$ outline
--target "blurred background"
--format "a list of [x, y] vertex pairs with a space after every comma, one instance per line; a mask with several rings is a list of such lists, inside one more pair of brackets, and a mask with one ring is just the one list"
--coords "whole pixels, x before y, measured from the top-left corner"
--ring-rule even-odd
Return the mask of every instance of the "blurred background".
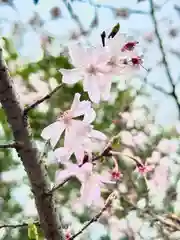
[[[153, 212], [159, 216], [172, 213], [178, 216], [180, 211], [180, 117], [180, 2], [176, 0], [128, 0], [35, 0], [0, 0], [0, 43], [4, 50], [4, 55], [22, 104], [27, 105], [42, 97], [56, 87], [61, 81], [61, 75], [57, 70], [61, 68], [72, 68], [67, 56], [68, 43], [81, 41], [94, 44], [101, 41], [100, 35], [102, 31], [111, 28], [119, 22], [120, 26], [120, 31], [132, 36], [138, 41], [144, 56], [143, 68], [131, 79], [114, 78], [112, 89], [112, 97], [109, 102], [104, 102], [99, 106], [94, 106], [97, 113], [95, 127], [110, 137], [121, 131], [121, 137], [114, 147], [119, 151], [156, 166], [155, 170], [147, 176], [150, 186], [149, 192], [143, 179], [139, 177], [134, 171], [132, 163], [126, 159], [119, 158], [119, 167], [123, 175], [118, 187], [119, 196], [111, 208], [106, 211], [97, 223], [93, 223], [78, 239], [107, 240], [121, 240], [180, 239], [180, 232], [157, 223], [152, 216], [144, 213], [142, 209], [148, 206]], [[14, 150], [6, 150], [0, 149], [0, 240], [21, 240], [28, 239], [27, 227], [19, 228], [3, 228], [3, 224], [16, 224], [24, 222], [37, 220], [37, 215], [27, 177], [19, 158]], [[80, 83], [73, 86], [66, 86], [62, 88], [49, 100], [41, 104], [29, 114], [29, 120], [32, 130], [32, 136], [41, 152], [44, 147], [44, 142], [40, 136], [42, 129], [55, 120], [58, 113], [70, 106], [75, 92], [82, 92], [82, 87]], [[75, 181], [69, 181], [63, 188], [57, 191], [57, 202], [62, 216], [64, 228], [69, 230], [73, 233], [78, 231], [84, 222], [91, 218], [99, 209], [85, 209], [78, 203], [79, 183]], [[0, 143], [5, 143], [12, 140], [12, 133], [7, 123], [4, 111], [0, 107]], [[53, 182], [56, 166], [51, 157], [50, 149], [45, 160], [48, 166], [48, 172]], [[124, 197], [134, 204], [137, 208], [125, 201]], [[107, 196], [106, 190], [103, 197]], [[43, 239], [40, 233], [39, 239]], [[105, 162], [103, 167], [107, 168]]]

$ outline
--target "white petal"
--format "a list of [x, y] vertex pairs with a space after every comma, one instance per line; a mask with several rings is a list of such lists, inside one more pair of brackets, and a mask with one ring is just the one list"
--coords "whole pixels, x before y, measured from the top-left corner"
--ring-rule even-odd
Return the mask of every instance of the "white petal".
[[80, 101], [80, 94], [78, 93], [76, 93], [71, 107], [71, 110], [73, 114], [73, 117], [76, 117], [84, 115], [90, 108], [91, 106], [91, 102], [89, 101]]
[[78, 174], [79, 169], [78, 165], [74, 164], [70, 164], [69, 168], [68, 168], [64, 170], [60, 170], [56, 171], [55, 178], [55, 180], [56, 184], [60, 184], [61, 183], [65, 180], [69, 178], [69, 177], [76, 176], [77, 172]]
[[80, 102], [80, 97], [82, 96], [78, 93], [77, 92], [74, 96], [74, 97], [71, 107], [71, 111], [74, 111], [76, 109]]
[[96, 113], [93, 108], [89, 108], [89, 109], [84, 116], [83, 122], [89, 123], [89, 124], [93, 122], [94, 121], [96, 117]]
[[51, 124], [45, 128], [43, 130], [41, 134], [41, 137], [47, 140], [51, 139], [50, 140], [50, 141], [52, 148], [54, 148], [61, 136], [61, 135], [63, 132], [65, 128], [65, 126], [63, 122], [64, 121], [59, 121], [55, 122]]
[[81, 172], [82, 172], [89, 175], [90, 174], [92, 173], [93, 165], [94, 164], [88, 162], [84, 164], [83, 165], [81, 168]]
[[63, 162], [69, 160], [70, 157], [72, 153], [70, 150], [70, 149], [63, 147], [59, 148], [57, 148], [54, 152], [54, 156], [61, 162]]
[[[112, 82], [110, 78], [109, 80], [108, 78], [106, 82], [103, 86], [102, 85], [100, 89], [101, 91], [101, 96], [102, 100], [107, 101], [109, 100], [110, 96], [111, 86]], [[111, 78], [111, 76], [109, 77]], [[106, 80], [105, 78], [104, 80]]]
[[90, 137], [98, 140], [105, 141], [107, 140], [107, 138], [105, 134], [101, 132], [96, 130], [92, 130], [90, 134]]
[[81, 146], [83, 142], [85, 137], [87, 137], [88, 134], [91, 130], [90, 126], [86, 124], [79, 120], [72, 120], [71, 122], [71, 126], [68, 127], [65, 131], [64, 143], [64, 147], [70, 148], [73, 152], [80, 144]]
[[84, 156], [85, 155], [84, 150], [82, 146], [78, 146], [80, 147], [75, 148], [75, 152], [74, 153], [77, 160], [79, 164], [81, 164], [83, 160]]
[[55, 183], [58, 184], [62, 183], [62, 182], [72, 176], [72, 173], [67, 170], [58, 170], [55, 175]]
[[85, 77], [83, 82], [84, 90], [88, 92], [89, 97], [91, 101], [98, 104], [100, 101], [100, 91], [98, 85], [98, 80], [96, 76], [90, 76], [86, 75], [86, 77]]
[[81, 80], [82, 80], [83, 76], [80, 70], [76, 68], [72, 69], [61, 69], [59, 70], [63, 76], [62, 77], [62, 82], [68, 84], [74, 84]]
[[101, 193], [100, 186], [97, 181], [96, 183], [96, 178], [93, 174], [86, 182], [82, 183], [81, 189], [80, 190], [81, 196], [81, 200], [84, 205], [88, 206], [88, 207], [92, 205], [92, 204], [96, 204], [96, 202], [99, 202], [101, 197]]
[[70, 134], [74, 134], [74, 137], [81, 138], [82, 138], [86, 137], [89, 132], [90, 134], [91, 129], [92, 129], [91, 125], [90, 125], [87, 123], [83, 121], [77, 120], [72, 120], [71, 123], [71, 127], [69, 129], [71, 130], [68, 130], [72, 133]]
[[82, 67], [86, 62], [86, 60], [85, 62], [87, 54], [86, 52], [86, 48], [80, 44], [79, 43], [77, 44], [71, 44], [69, 47], [69, 52], [72, 62], [73, 65], [78, 67]]

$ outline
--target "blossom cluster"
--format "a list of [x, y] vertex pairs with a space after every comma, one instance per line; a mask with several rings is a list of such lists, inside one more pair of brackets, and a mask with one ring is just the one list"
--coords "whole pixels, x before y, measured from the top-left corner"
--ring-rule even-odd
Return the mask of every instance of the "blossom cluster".
[[[142, 57], [138, 54], [137, 49], [138, 42], [134, 41], [125, 34], [117, 32], [114, 35], [112, 30], [106, 39], [106, 33], [104, 32], [103, 44], [95, 46], [86, 46], [80, 43], [69, 45], [69, 51], [70, 59], [74, 68], [70, 69], [60, 69], [62, 76], [62, 82], [66, 84], [74, 84], [81, 80], [83, 86], [83, 90], [87, 92], [90, 100], [80, 100], [81, 96], [79, 93], [76, 93], [70, 109], [60, 114], [55, 122], [44, 128], [41, 135], [44, 139], [49, 140], [54, 151], [54, 155], [59, 162], [64, 165], [64, 170], [57, 170], [55, 177], [56, 184], [59, 184], [70, 177], [75, 176], [81, 183], [80, 195], [82, 203], [89, 206], [98, 202], [101, 198], [101, 188], [105, 183], [114, 184], [120, 177], [120, 173], [118, 170], [118, 165], [116, 159], [112, 157], [114, 167], [109, 175], [104, 176], [96, 171], [94, 165], [93, 153], [99, 152], [102, 153], [106, 150], [108, 140], [107, 136], [98, 130], [94, 129], [93, 122], [96, 118], [96, 114], [92, 106], [93, 103], [98, 104], [102, 101], [109, 101], [111, 94], [111, 85], [114, 76], [129, 78], [135, 71], [139, 70], [142, 63]], [[56, 147], [60, 139], [62, 139], [62, 134], [64, 137], [63, 146]], [[76, 164], [70, 161], [73, 154], [75, 156]]]

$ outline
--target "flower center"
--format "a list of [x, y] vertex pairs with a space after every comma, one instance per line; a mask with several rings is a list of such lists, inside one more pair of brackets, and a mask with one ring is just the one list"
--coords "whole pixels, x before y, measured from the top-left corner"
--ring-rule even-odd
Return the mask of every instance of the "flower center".
[[65, 124], [69, 124], [70, 120], [72, 120], [72, 118], [70, 110], [65, 111], [62, 115], [61, 118], [63, 118], [63, 120]]
[[95, 75], [97, 72], [97, 68], [95, 66], [91, 65], [89, 65], [88, 69], [87, 67], [87, 72], [92, 75]]
[[144, 166], [139, 166], [138, 168], [139, 172], [144, 173], [146, 171], [146, 167]]
[[111, 173], [112, 178], [116, 180], [119, 180], [121, 176], [121, 173], [118, 171], [113, 170]]
[[116, 57], [111, 57], [111, 58], [108, 62], [107, 64], [112, 67], [116, 67], [117, 65], [117, 61]]

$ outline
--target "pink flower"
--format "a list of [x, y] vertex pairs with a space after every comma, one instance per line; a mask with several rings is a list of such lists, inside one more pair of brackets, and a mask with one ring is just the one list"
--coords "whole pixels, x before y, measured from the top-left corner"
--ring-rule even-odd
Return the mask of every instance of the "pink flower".
[[[44, 128], [41, 134], [42, 138], [49, 140], [49, 138], [53, 149], [55, 147], [65, 129], [65, 141], [66, 143], [68, 137], [70, 138], [72, 132], [74, 133], [80, 129], [86, 130], [89, 131], [89, 124], [94, 120], [96, 115], [94, 111], [91, 107], [91, 103], [88, 101], [80, 101], [80, 94], [76, 93], [72, 104], [71, 108], [65, 112], [59, 117], [57, 121]], [[73, 119], [80, 116], [84, 116], [84, 117], [83, 121]], [[78, 135], [75, 136], [77, 137], [72, 140], [78, 139]]]
[[[107, 136], [100, 132], [101, 131], [94, 130], [92, 126], [89, 126], [89, 132], [88, 130], [82, 131], [81, 132], [77, 131], [74, 133], [72, 132], [67, 138], [65, 143], [65, 147], [57, 148], [54, 152], [55, 157], [61, 162], [69, 160], [72, 154], [75, 154], [77, 160], [79, 164], [81, 164], [86, 154], [91, 158], [93, 152], [99, 151], [100, 152], [103, 150], [107, 142]], [[79, 129], [82, 130], [83, 128]], [[77, 135], [78, 137], [75, 136]], [[73, 140], [76, 139], [75, 141]]]
[[109, 74], [109, 67], [106, 63], [108, 62], [109, 58], [109, 54], [106, 49], [100, 46], [96, 47], [85, 47], [79, 44], [75, 44], [68, 48], [72, 62], [75, 67], [74, 69], [59, 69], [63, 76], [61, 81], [68, 84], [73, 84], [81, 80], [83, 81], [83, 85], [84, 91], [88, 92], [89, 98], [94, 102], [99, 104], [101, 98], [103, 100], [108, 100], [110, 96], [110, 91], [111, 87], [112, 75]]
[[119, 76], [123, 76], [126, 78], [131, 77], [134, 73], [135, 71], [139, 70], [139, 69], [142, 64], [142, 59], [136, 51], [136, 46], [138, 42], [133, 40], [125, 34], [119, 33], [117, 33], [114, 38], [110, 38], [107, 43], [107, 47], [109, 51], [109, 53], [111, 57], [108, 63], [109, 66], [111, 66], [111, 70], [113, 75]]
[[154, 168], [154, 166], [152, 165], [147, 165], [146, 163], [144, 164], [138, 164], [137, 167], [137, 171], [142, 175], [147, 174], [145, 173], [151, 172]]
[[113, 182], [97, 173], [93, 172], [93, 167], [92, 163], [88, 163], [90, 162], [83, 164], [80, 168], [78, 165], [74, 164], [68, 162], [67, 167], [65, 170], [59, 171], [56, 172], [55, 182], [58, 184], [62, 183], [65, 179], [69, 179], [68, 178], [73, 176], [77, 178], [81, 183], [80, 195], [80, 201], [86, 206], [97, 205], [95, 204], [101, 201], [101, 187], [106, 183], [114, 184], [116, 182]]
[[111, 172], [112, 178], [112, 179], [117, 180], [119, 180], [121, 176], [121, 172], [119, 171], [114, 170]]
[[68, 232], [66, 232], [65, 236], [65, 240], [70, 240], [71, 238], [71, 234]]

